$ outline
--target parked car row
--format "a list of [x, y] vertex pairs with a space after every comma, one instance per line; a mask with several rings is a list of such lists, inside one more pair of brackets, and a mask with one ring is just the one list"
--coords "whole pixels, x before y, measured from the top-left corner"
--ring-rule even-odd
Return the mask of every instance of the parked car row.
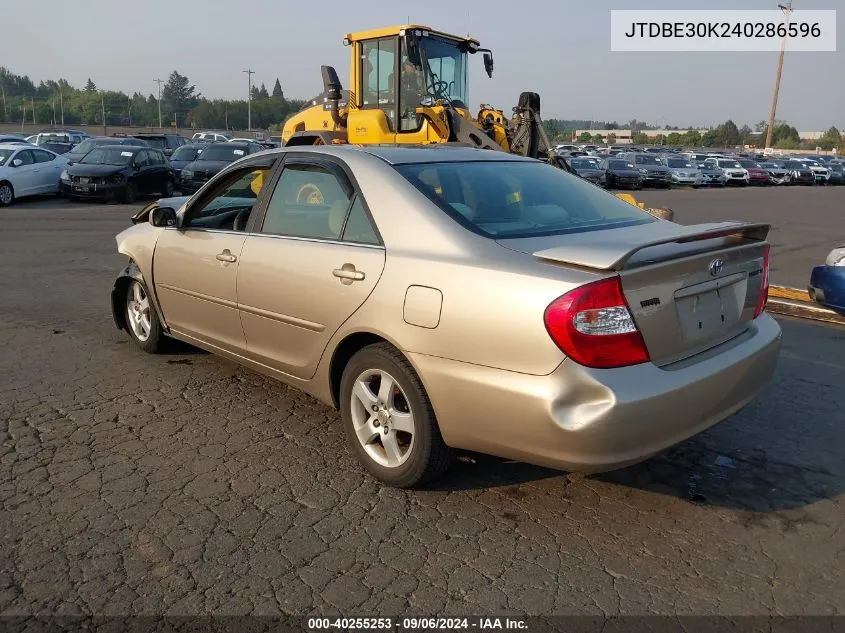
[[768, 185], [845, 185], [845, 160], [819, 156], [751, 156], [746, 154], [728, 155], [711, 153], [677, 152], [616, 151], [614, 147], [606, 148], [605, 152], [587, 147], [583, 149], [570, 145], [556, 146], [557, 153], [562, 156], [573, 172], [595, 184], [612, 188], [639, 189], [646, 186], [667, 188], [673, 185], [694, 187]]
[[58, 142], [54, 137], [68, 135], [55, 133], [37, 135], [34, 145], [19, 137], [6, 138], [6, 142], [0, 142], [0, 206], [8, 206], [21, 197], [46, 194], [60, 194], [72, 200], [115, 200], [132, 204], [139, 196], [150, 195], [172, 196], [176, 190], [190, 195], [227, 165], [244, 156], [263, 151], [265, 146], [255, 141], [238, 142], [233, 140], [191, 143], [181, 137], [167, 134], [141, 134], [133, 136], [89, 137], [61, 152], [51, 148], [53, 144], [72, 143], [70, 138]]

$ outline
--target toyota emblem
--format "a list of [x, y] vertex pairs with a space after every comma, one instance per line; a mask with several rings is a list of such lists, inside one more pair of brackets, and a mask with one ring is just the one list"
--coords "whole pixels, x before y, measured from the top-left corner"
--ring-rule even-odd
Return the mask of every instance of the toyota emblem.
[[720, 274], [722, 270], [725, 262], [721, 259], [717, 258], [710, 262], [709, 267], [709, 271], [712, 276], [716, 276]]

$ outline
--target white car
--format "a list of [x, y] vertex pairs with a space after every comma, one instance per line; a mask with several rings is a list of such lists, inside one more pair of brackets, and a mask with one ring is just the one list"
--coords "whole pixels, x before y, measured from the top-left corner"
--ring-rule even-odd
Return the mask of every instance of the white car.
[[210, 132], [200, 132], [194, 133], [191, 140], [194, 142], [226, 142], [230, 140], [229, 136], [220, 133], [208, 131]]
[[733, 159], [725, 158], [707, 158], [704, 162], [705, 165], [721, 170], [725, 178], [725, 183], [730, 184], [747, 185], [749, 181], [749, 173], [739, 162]]
[[9, 206], [18, 198], [32, 195], [58, 193], [60, 175], [69, 163], [67, 159], [44, 148], [13, 144], [0, 144], [0, 206]]

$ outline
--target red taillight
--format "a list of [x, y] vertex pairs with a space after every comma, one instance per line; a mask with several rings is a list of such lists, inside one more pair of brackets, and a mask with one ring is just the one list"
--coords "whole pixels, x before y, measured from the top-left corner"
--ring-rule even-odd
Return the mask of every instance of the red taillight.
[[622, 292], [620, 278], [616, 276], [579, 287], [553, 301], [547, 308], [544, 315], [544, 321], [551, 338], [566, 355], [579, 364], [595, 368], [613, 368], [643, 363], [649, 360], [648, 352], [641, 334], [637, 328]]
[[763, 263], [760, 291], [755, 309], [754, 318], [758, 317], [764, 310], [767, 303], [769, 288], [769, 259], [770, 247], [767, 243], [764, 250]]

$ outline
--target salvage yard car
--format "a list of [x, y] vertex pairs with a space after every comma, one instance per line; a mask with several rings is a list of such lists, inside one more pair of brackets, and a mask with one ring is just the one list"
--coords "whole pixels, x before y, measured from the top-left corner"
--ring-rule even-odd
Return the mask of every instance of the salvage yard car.
[[113, 285], [113, 319], [143, 351], [157, 352], [169, 335], [219, 354], [301, 389], [339, 410], [351, 449], [372, 475], [391, 486], [410, 487], [442, 474], [459, 448], [560, 468], [592, 472], [616, 468], [648, 458], [730, 416], [751, 401], [771, 380], [780, 344], [780, 327], [767, 313], [769, 225], [728, 222], [684, 226], [656, 218], [573, 175], [532, 159], [472, 148], [330, 145], [279, 149], [245, 157], [226, 167], [191, 198], [151, 205], [117, 236], [117, 250], [130, 260]]
[[87, 199], [116, 200], [126, 203], [133, 203], [139, 195], [158, 193], [166, 197], [173, 195], [174, 187], [173, 174], [168, 161], [162, 151], [148, 147], [107, 145], [96, 147], [77, 163], [68, 167], [61, 175], [61, 193], [70, 199]]
[[66, 159], [47, 149], [30, 145], [13, 143], [14, 144], [0, 144], [0, 207], [9, 206], [18, 198], [35, 195], [57, 193], [59, 189], [59, 175], [68, 163]]
[[769, 174], [769, 180], [770, 184], [781, 185], [786, 185], [791, 184], [791, 176], [792, 172], [788, 169], [775, 162], [764, 162], [759, 165], [763, 169]]
[[253, 142], [242, 143], [238, 142], [217, 142], [206, 145], [195, 160], [182, 166], [178, 188], [184, 193], [193, 193], [203, 186], [206, 182], [229, 164], [246, 155], [262, 151], [264, 148]]
[[749, 176], [748, 172], [737, 160], [728, 158], [718, 157], [713, 157], [705, 160], [705, 164], [713, 168], [721, 170], [724, 177], [725, 184], [733, 184], [741, 186], [746, 186], [749, 181]]
[[694, 187], [699, 187], [703, 183], [701, 175], [696, 165], [685, 158], [669, 156], [663, 159], [664, 164], [668, 167], [670, 180], [671, 184], [686, 185], [690, 185]]
[[810, 283], [808, 287], [809, 294], [812, 299], [823, 306], [845, 316], [845, 245], [832, 250], [827, 257], [824, 265], [817, 266], [812, 270]]
[[606, 175], [606, 186], [609, 188], [626, 189], [642, 189], [643, 180], [642, 175], [635, 166], [626, 160], [615, 158], [608, 158], [601, 163]]

